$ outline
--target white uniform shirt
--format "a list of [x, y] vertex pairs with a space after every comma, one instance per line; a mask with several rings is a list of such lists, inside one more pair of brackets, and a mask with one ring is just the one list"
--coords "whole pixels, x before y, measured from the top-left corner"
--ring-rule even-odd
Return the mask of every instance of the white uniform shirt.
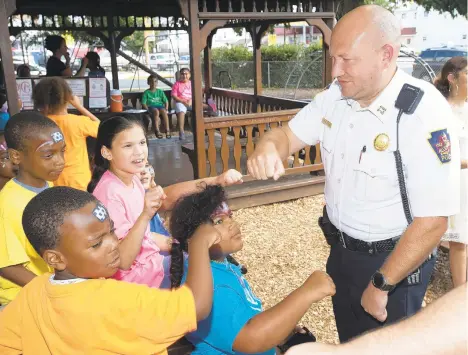
[[[339, 229], [352, 237], [369, 242], [382, 240], [401, 235], [408, 226], [402, 205], [395, 160], [393, 153], [396, 149], [396, 120], [398, 111], [395, 107], [395, 102], [404, 82], [424, 90], [424, 95], [414, 114], [401, 116], [399, 127], [399, 142], [412, 217], [449, 216], [459, 212], [460, 153], [457, 133], [453, 125], [452, 110], [446, 100], [432, 84], [412, 77], [399, 69], [389, 84], [369, 107], [363, 108], [356, 101], [342, 97], [340, 88], [336, 80], [328, 89], [320, 93], [290, 121], [289, 126], [294, 134], [305, 143], [311, 145], [321, 142], [321, 152], [326, 174], [325, 195], [328, 215], [332, 223]], [[390, 142], [387, 150], [379, 151], [374, 147], [374, 139], [383, 132], [389, 136]], [[442, 155], [447, 148], [451, 149], [451, 154]], [[437, 146], [434, 140], [440, 141]]]

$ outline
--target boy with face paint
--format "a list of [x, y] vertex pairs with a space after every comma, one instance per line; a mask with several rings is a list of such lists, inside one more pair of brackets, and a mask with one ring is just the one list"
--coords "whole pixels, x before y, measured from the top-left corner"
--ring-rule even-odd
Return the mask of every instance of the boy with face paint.
[[22, 227], [21, 219], [25, 207], [34, 196], [51, 186], [50, 182], [58, 178], [64, 167], [64, 158], [65, 144], [62, 133], [54, 122], [41, 114], [34, 112], [23, 112], [13, 116], [8, 122], [4, 134], [10, 162], [18, 167], [17, 176], [9, 181], [0, 192], [0, 304], [5, 305], [14, 299], [20, 290], [24, 286], [35, 277], [51, 270], [41, 257], [37, 253], [28, 241]]
[[174, 291], [164, 291], [146, 286], [109, 279], [119, 268], [120, 260], [119, 244], [114, 225], [106, 208], [90, 193], [66, 187], [53, 187], [34, 197], [25, 209], [22, 222], [29, 241], [34, 248], [54, 270], [54, 274], [48, 274], [35, 278], [20, 293], [0, 314], [0, 353], [29, 355], [36, 354], [154, 354], [163, 355], [167, 354], [166, 348], [190, 331], [196, 329], [197, 322], [207, 317], [211, 309], [213, 291], [208, 249], [222, 237], [217, 230], [208, 224], [201, 225], [194, 233], [189, 249], [191, 257], [186, 284]]

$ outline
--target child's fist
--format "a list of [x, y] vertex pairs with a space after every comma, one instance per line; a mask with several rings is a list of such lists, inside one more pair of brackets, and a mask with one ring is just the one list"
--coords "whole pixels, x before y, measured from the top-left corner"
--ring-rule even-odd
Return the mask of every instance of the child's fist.
[[305, 282], [302, 287], [309, 292], [309, 294], [313, 297], [313, 301], [316, 302], [328, 296], [332, 296], [336, 293], [336, 288], [334, 283], [330, 276], [326, 273], [318, 270], [313, 272]]
[[200, 225], [196, 230], [192, 238], [191, 237], [191, 242], [195, 242], [202, 241], [207, 243], [207, 248], [209, 248], [213, 245], [219, 243], [221, 240], [221, 233], [212, 225], [208, 223], [207, 223]]
[[161, 206], [164, 199], [166, 199], [166, 196], [163, 189], [159, 186], [158, 186], [150, 188], [146, 193], [145, 196], [144, 214], [145, 212], [149, 218], [152, 218]]
[[217, 184], [218, 184], [225, 187], [226, 186], [234, 185], [235, 184], [239, 184], [243, 182], [241, 173], [234, 169], [231, 169], [218, 176], [217, 180]]

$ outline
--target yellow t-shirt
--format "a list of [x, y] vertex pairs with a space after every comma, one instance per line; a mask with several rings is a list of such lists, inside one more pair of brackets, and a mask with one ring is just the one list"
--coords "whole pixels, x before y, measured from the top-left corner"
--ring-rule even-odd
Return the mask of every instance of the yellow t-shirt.
[[0, 353], [5, 355], [22, 354], [26, 355], [47, 354], [87, 355], [132, 354], [138, 355], [149, 354], [167, 354], [166, 348], [188, 333], [196, 329], [196, 312], [194, 299], [191, 290], [185, 286], [173, 291], [150, 288], [146, 286], [109, 279], [94, 279], [66, 285], [53, 285], [49, 279], [52, 275], [46, 274], [35, 279], [25, 286], [16, 299], [0, 312]]
[[54, 183], [55, 186], [66, 186], [86, 191], [87, 186], [91, 179], [91, 173], [87, 148], [86, 141], [86, 137], [91, 137], [96, 138], [98, 132], [99, 122], [96, 122], [85, 116], [68, 114], [66, 115], [48, 115], [61, 129], [66, 143], [65, 162], [65, 167], [58, 179]]
[[[0, 192], [0, 268], [22, 264], [29, 270], [37, 275], [52, 271], [42, 258], [38, 254], [29, 242], [24, 232], [22, 224], [22, 217], [25, 207], [36, 194], [36, 193], [22, 186], [13, 180], [10, 180]], [[13, 300], [21, 289], [21, 287], [5, 279], [0, 277], [0, 304], [5, 304]]]

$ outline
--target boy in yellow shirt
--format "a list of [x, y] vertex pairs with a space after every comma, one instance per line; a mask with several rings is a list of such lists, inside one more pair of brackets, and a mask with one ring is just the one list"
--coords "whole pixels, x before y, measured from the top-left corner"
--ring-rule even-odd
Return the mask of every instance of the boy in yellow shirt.
[[21, 290], [19, 296], [0, 313], [0, 353], [5, 355], [90, 354], [167, 354], [166, 348], [187, 333], [196, 329], [197, 322], [207, 317], [211, 311], [213, 288], [208, 248], [220, 241], [220, 234], [212, 225], [204, 224], [198, 228], [189, 246], [190, 260], [186, 284], [178, 289], [170, 291], [109, 279], [118, 269], [120, 261], [118, 242], [112, 222], [106, 209], [94, 196], [86, 192], [66, 187], [53, 187], [41, 193], [31, 200], [23, 213], [23, 226], [29, 240], [36, 250], [55, 271], [55, 275], [47, 274], [36, 278]]
[[4, 305], [14, 299], [20, 290], [24, 286], [35, 277], [51, 270], [30, 244], [24, 233], [21, 220], [24, 209], [29, 202], [35, 195], [49, 187], [48, 181], [53, 181], [58, 178], [64, 167], [64, 156], [65, 144], [62, 133], [55, 123], [39, 113], [33, 112], [22, 112], [12, 117], [7, 124], [4, 134], [11, 162], [19, 167], [17, 176], [6, 183], [0, 193], [0, 304]]
[[[72, 90], [64, 79], [59, 77], [52, 77], [48, 78], [42, 78], [40, 82], [35, 86], [33, 91], [34, 107], [56, 123], [60, 128], [63, 133], [67, 149], [65, 153], [65, 167], [62, 174], [54, 183], [55, 186], [67, 186], [86, 191], [87, 186], [91, 178], [91, 172], [86, 141], [87, 137], [96, 138], [100, 121], [99, 119], [83, 107], [77, 97], [73, 95]], [[74, 107], [84, 115], [69, 114], [67, 109], [70, 103]]]

